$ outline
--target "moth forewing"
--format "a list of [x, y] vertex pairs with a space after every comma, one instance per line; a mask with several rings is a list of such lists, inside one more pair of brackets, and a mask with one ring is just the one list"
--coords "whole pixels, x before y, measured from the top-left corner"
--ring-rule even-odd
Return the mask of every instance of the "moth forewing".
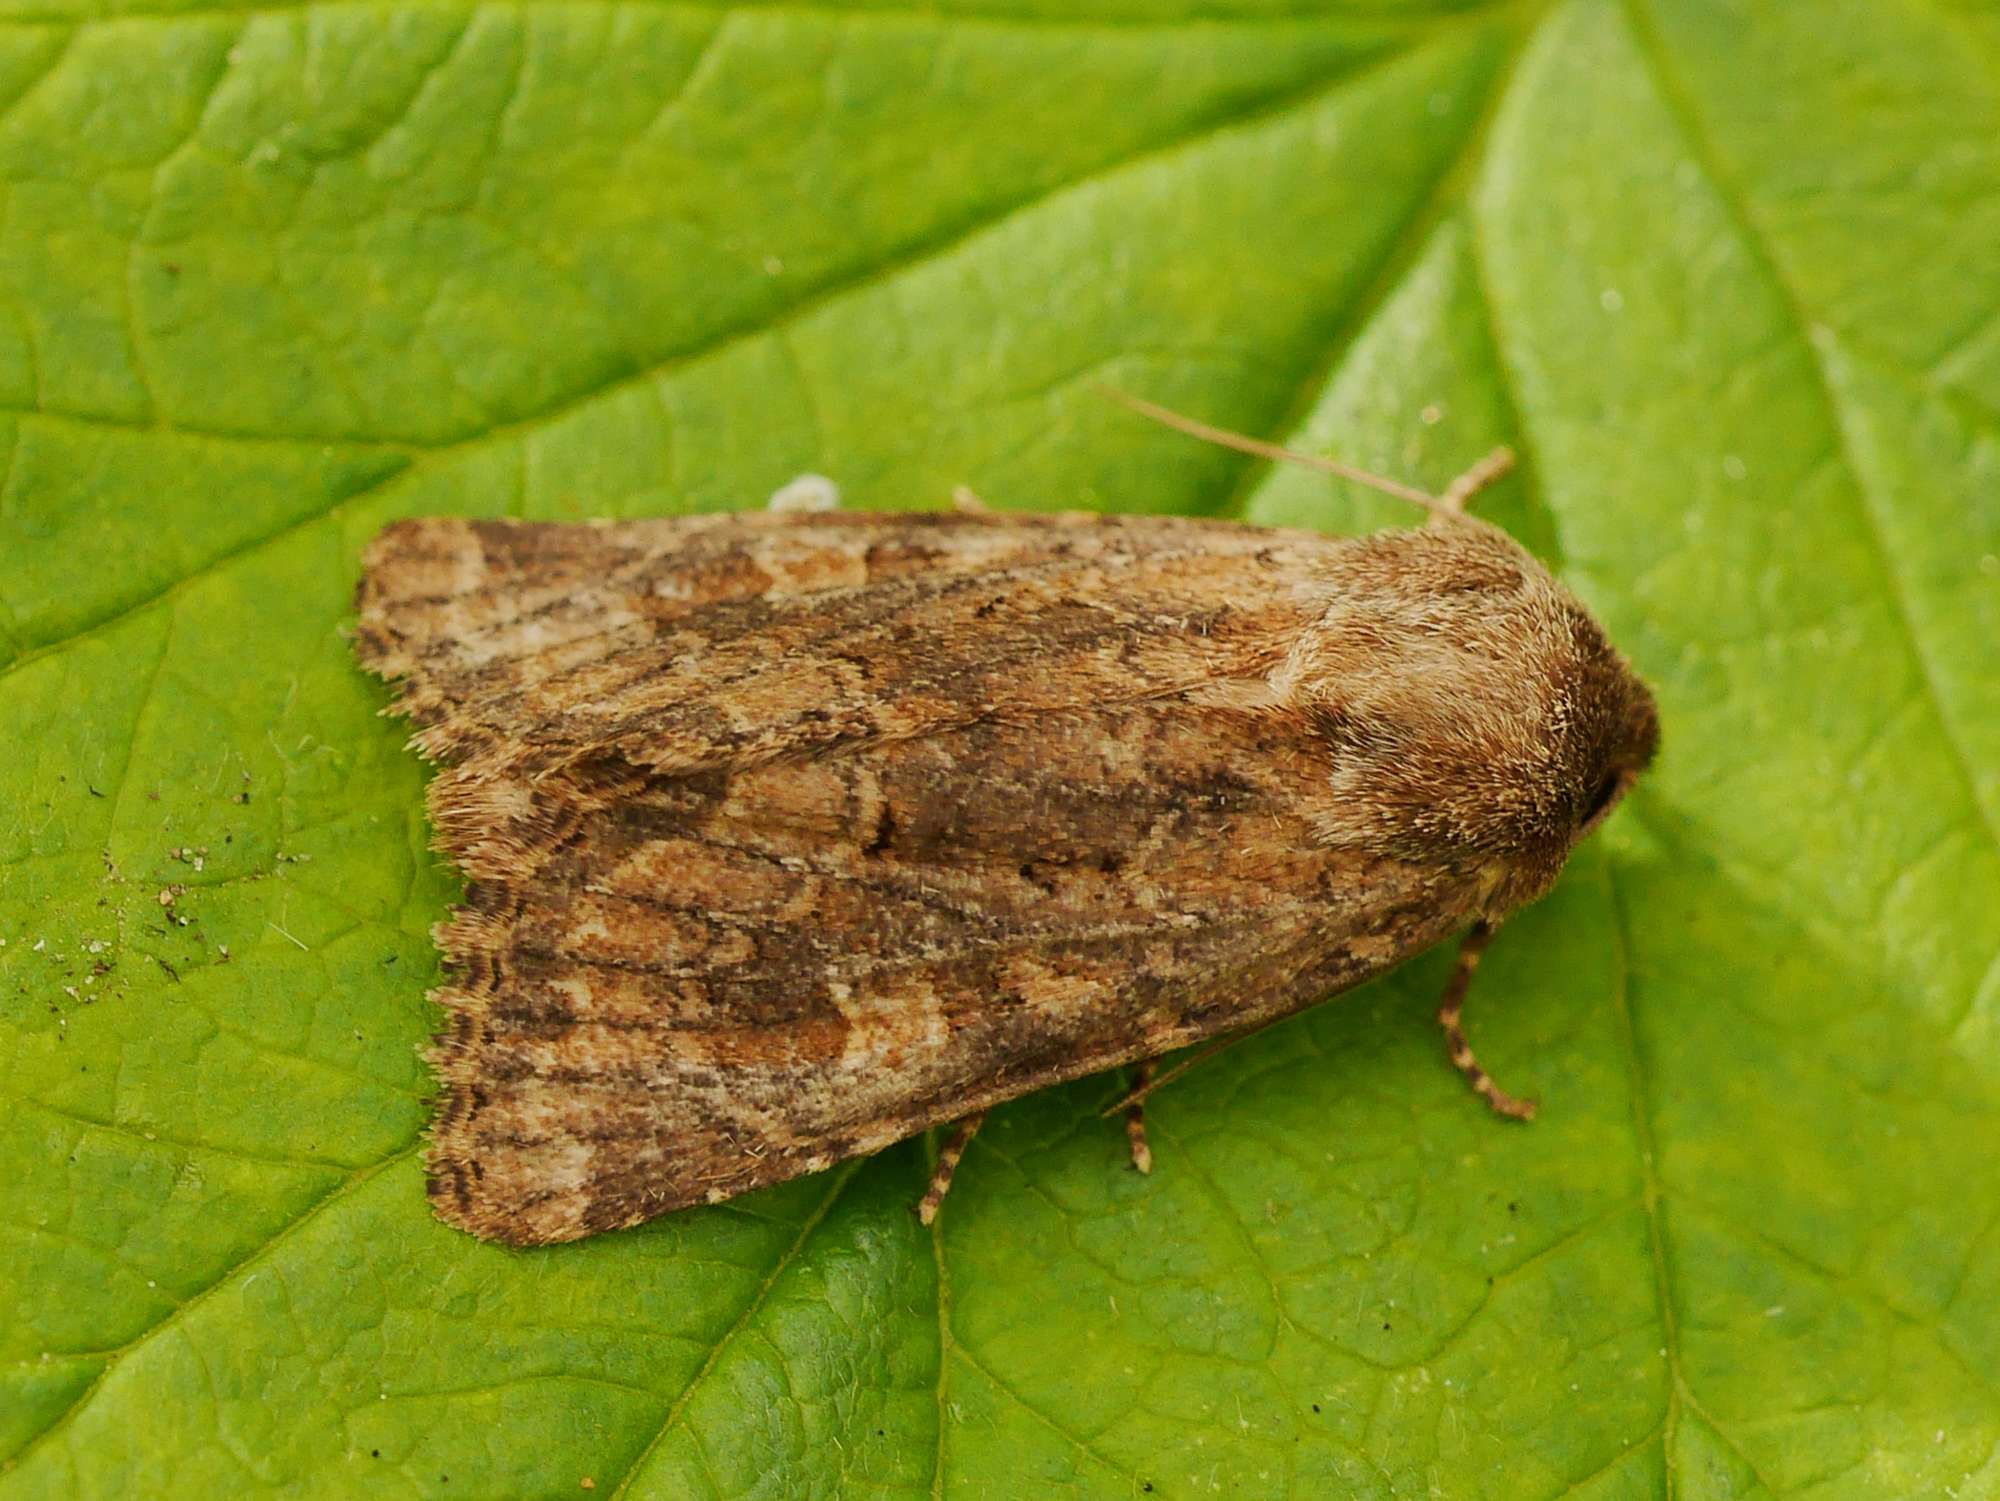
[[1582, 609], [1504, 535], [1469, 522], [1350, 540], [1170, 518], [1031, 517], [970, 511], [900, 517], [801, 512], [588, 526], [429, 521], [391, 527], [370, 549], [360, 600], [362, 661], [399, 682], [423, 749], [448, 765], [429, 791], [438, 844], [474, 875], [464, 909], [439, 934], [455, 977], [435, 1055], [445, 1087], [429, 1155], [433, 1201], [453, 1224], [519, 1244], [571, 1239], [806, 1173], [1047, 1085], [1267, 1022], [1369, 978], [1474, 922], [1492, 922], [1553, 880], [1606, 770], [1650, 755], [1651, 701]]

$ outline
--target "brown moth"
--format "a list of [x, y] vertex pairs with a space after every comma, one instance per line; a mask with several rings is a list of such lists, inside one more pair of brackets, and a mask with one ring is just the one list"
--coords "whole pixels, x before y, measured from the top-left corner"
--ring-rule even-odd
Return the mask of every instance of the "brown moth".
[[[432, 1054], [444, 1085], [428, 1157], [432, 1201], [451, 1224], [519, 1245], [569, 1240], [771, 1184], [960, 1120], [923, 1208], [928, 1219], [980, 1114], [1017, 1095], [1287, 1017], [1471, 926], [1442, 1014], [1454, 1059], [1499, 1110], [1530, 1113], [1477, 1070], [1457, 1022], [1466, 982], [1491, 927], [1542, 892], [1654, 756], [1654, 699], [1583, 607], [1507, 535], [1461, 511], [1490, 464], [1438, 499], [1362, 475], [1431, 508], [1429, 525], [1350, 539], [1181, 517], [960, 512], [874, 515], [787, 509], [582, 526], [431, 518], [392, 524], [367, 549], [356, 648], [368, 668], [395, 681], [419, 751], [443, 764], [428, 793], [437, 842], [470, 879], [465, 905], [437, 933], [456, 979], [438, 994], [449, 1020]], [[1147, 1161], [1135, 1105], [1134, 1160]]]

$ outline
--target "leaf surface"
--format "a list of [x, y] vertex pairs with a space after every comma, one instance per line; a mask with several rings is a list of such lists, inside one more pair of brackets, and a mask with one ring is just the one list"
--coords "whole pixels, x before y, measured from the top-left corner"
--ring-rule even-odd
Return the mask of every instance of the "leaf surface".
[[[0, 1498], [182, 1496], [1877, 1498], [2000, 1496], [2000, 676], [2000, 20], [1952, 0], [1380, 5], [1229, 0], [894, 4], [20, 4], [0, 11], [0, 1100]], [[1350, 530], [1401, 520], [1386, 503], [1149, 429], [1090, 390], [1098, 380], [1433, 485], [1503, 440], [1524, 460], [1486, 507], [1586, 596], [1661, 695], [1663, 763], [1546, 900], [1509, 925], [1481, 973], [1470, 1024], [1495, 1074], [1545, 1104], [1530, 1129], [1491, 1119], [1445, 1066], [1430, 1016], [1443, 954], [1250, 1041], [1156, 1097], [1154, 1176], [1130, 1174], [1100, 1079], [1004, 1109], [975, 1143], [935, 1233], [907, 1212], [928, 1173], [925, 1142], [713, 1210], [533, 1254], [476, 1243], [429, 1216], [419, 1164], [436, 922], [457, 889], [427, 850], [421, 770], [342, 640], [361, 543], [397, 515], [626, 516], [753, 505], [801, 470], [835, 475], [856, 507], [934, 507], [963, 482], [1000, 507], [1186, 511]]]

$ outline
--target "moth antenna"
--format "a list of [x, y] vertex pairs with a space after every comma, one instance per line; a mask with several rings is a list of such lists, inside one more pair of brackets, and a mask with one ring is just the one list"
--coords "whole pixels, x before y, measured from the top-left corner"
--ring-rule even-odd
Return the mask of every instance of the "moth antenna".
[[1440, 498], [1442, 506], [1452, 513], [1463, 514], [1472, 499], [1480, 492], [1510, 472], [1515, 465], [1515, 454], [1511, 448], [1503, 445], [1497, 447], [1452, 481]]
[[[1444, 500], [1414, 487], [1326, 457], [1296, 451], [1226, 429], [1209, 425], [1105, 383], [1092, 383], [1097, 390], [1142, 415], [1171, 428], [1210, 443], [1274, 461], [1289, 462], [1355, 482], [1419, 506], [1439, 518], [1459, 515], [1469, 495], [1504, 471], [1505, 465], [1490, 477], [1480, 479], [1454, 503], [1450, 498], [1482, 465], [1457, 480]], [[1492, 462], [1496, 455], [1490, 455], [1481, 465]], [[1511, 466], [1512, 454], [1507, 454], [1506, 464]]]

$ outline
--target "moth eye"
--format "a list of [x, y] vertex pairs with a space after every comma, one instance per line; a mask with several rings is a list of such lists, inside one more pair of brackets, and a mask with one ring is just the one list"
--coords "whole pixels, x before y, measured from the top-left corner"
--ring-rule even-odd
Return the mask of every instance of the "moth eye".
[[1594, 792], [1587, 808], [1580, 821], [1581, 825], [1588, 826], [1604, 814], [1616, 796], [1623, 782], [1622, 773], [1614, 771], [1606, 774]]

